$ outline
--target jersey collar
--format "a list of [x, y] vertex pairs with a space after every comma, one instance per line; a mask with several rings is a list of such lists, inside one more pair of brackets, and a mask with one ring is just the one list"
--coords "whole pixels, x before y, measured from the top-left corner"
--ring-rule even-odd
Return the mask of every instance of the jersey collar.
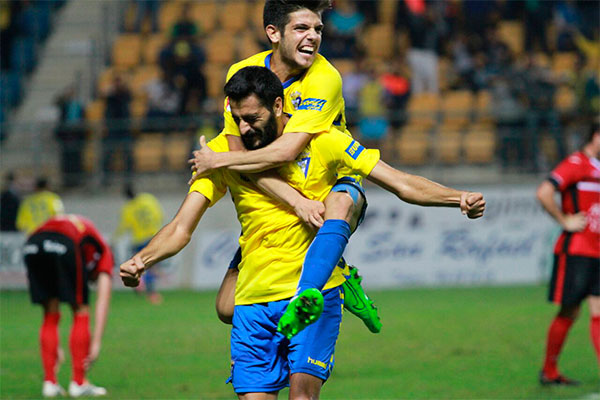
[[[301, 78], [305, 71], [303, 71], [303, 72], [293, 77], [282, 83], [283, 84], [283, 88], [286, 89], [292, 84]], [[273, 53], [271, 51], [266, 57], [264, 61], [265, 67], [271, 70], [270, 63], [271, 65], [271, 58]]]

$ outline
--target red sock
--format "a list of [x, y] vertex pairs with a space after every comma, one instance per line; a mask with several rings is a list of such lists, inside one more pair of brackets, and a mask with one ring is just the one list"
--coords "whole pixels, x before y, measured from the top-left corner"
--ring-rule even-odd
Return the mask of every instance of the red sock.
[[550, 379], [556, 379], [559, 375], [557, 364], [559, 355], [570, 328], [574, 321], [568, 318], [556, 316], [549, 328], [547, 339], [546, 353], [543, 371], [545, 376]]
[[595, 349], [596, 354], [599, 364], [600, 362], [600, 315], [596, 315], [591, 317], [590, 324], [590, 332], [593, 345]]
[[70, 338], [70, 348], [72, 359], [72, 364], [73, 370], [71, 379], [81, 386], [85, 379], [85, 372], [84, 361], [88, 354], [90, 344], [89, 315], [86, 313], [75, 313]]
[[56, 364], [58, 356], [59, 337], [58, 332], [58, 325], [60, 318], [60, 313], [45, 313], [44, 316], [43, 323], [40, 330], [40, 343], [41, 355], [44, 372], [44, 380], [56, 383]]

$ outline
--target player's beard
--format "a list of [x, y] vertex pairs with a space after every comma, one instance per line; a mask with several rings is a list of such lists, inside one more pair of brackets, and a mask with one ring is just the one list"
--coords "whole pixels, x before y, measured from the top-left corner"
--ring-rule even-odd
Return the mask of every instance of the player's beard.
[[275, 117], [274, 113], [270, 113], [270, 116], [265, 125], [262, 129], [254, 129], [245, 133], [244, 135], [241, 135], [242, 140], [244, 145], [247, 150], [255, 150], [266, 146], [271, 143], [276, 139], [277, 135], [277, 120]]

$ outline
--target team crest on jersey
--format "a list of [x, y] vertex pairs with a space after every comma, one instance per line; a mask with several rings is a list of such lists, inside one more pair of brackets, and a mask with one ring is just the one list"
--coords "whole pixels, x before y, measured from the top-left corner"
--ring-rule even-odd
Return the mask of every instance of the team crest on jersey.
[[364, 149], [365, 148], [356, 141], [354, 139], [345, 151], [351, 157], [355, 160], [357, 159]]
[[312, 98], [308, 98], [303, 100], [297, 109], [300, 110], [308, 110], [321, 111], [327, 100], [323, 99]]
[[298, 91], [294, 91], [296, 92], [291, 93], [290, 98], [291, 103], [295, 110], [299, 109], [298, 108], [302, 102], [301, 93]]
[[595, 233], [600, 233], [600, 203], [596, 203], [591, 207], [590, 208], [587, 213], [587, 219], [589, 226], [590, 230]]
[[304, 151], [297, 157], [296, 162], [298, 166], [299, 166], [305, 177], [306, 178], [307, 176], [310, 164], [311, 157], [309, 152]]

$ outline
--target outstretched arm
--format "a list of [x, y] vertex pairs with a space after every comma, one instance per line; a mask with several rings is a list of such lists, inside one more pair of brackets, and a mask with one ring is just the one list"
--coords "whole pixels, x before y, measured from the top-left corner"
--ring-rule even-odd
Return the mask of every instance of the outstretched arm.
[[94, 329], [88, 355], [86, 358], [85, 363], [86, 369], [89, 369], [98, 356], [100, 351], [102, 338], [108, 314], [110, 301], [112, 283], [111, 276], [108, 274], [103, 272], [99, 274], [97, 281], [97, 298], [95, 306], [95, 312]]
[[120, 275], [125, 285], [133, 287], [137, 286], [144, 271], [156, 263], [174, 255], [184, 248], [190, 240], [193, 233], [199, 221], [209, 205], [209, 200], [203, 195], [197, 192], [191, 192], [187, 196], [172, 221], [163, 227], [144, 248], [133, 257], [120, 265]]
[[538, 187], [536, 195], [538, 200], [542, 206], [548, 213], [548, 214], [558, 222], [565, 231], [572, 232], [582, 231], [585, 227], [587, 223], [585, 213], [581, 212], [576, 214], [564, 214], [554, 197], [556, 189], [550, 181], [544, 181]]
[[399, 197], [400, 199], [409, 203], [425, 206], [460, 207], [462, 213], [466, 215], [470, 218], [478, 218], [482, 216], [485, 208], [485, 201], [481, 193], [467, 192], [449, 188], [429, 180], [423, 177], [409, 174], [395, 169], [382, 161], [378, 161], [368, 177], [368, 179]]

